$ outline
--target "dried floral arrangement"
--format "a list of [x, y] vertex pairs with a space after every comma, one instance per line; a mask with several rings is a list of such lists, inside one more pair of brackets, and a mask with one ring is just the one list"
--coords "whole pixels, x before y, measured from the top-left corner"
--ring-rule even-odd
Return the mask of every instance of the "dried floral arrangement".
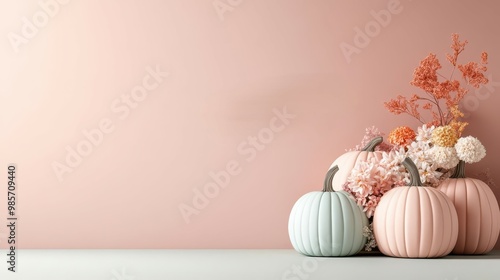
[[[472, 136], [462, 136], [465, 128], [468, 124], [462, 120], [464, 115], [458, 105], [471, 88], [478, 88], [489, 82], [485, 75], [488, 57], [486, 52], [482, 52], [479, 63], [473, 61], [462, 64], [459, 63], [459, 58], [468, 42], [459, 40], [459, 34], [452, 34], [451, 54], [447, 54], [446, 58], [453, 68], [448, 78], [439, 72], [442, 67], [436, 55], [432, 53], [422, 60], [414, 72], [410, 84], [421, 90], [423, 94], [412, 94], [409, 98], [401, 95], [383, 104], [393, 114], [408, 114], [420, 122], [421, 126], [415, 130], [408, 126], [398, 127], [391, 131], [387, 137], [388, 143], [383, 143], [376, 148], [383, 153], [382, 159], [371, 158], [358, 162], [352, 170], [343, 189], [353, 195], [356, 201], [363, 209], [370, 220], [380, 200], [385, 193], [393, 188], [405, 185], [409, 182], [409, 174], [400, 163], [408, 156], [418, 168], [421, 182], [425, 185], [436, 187], [444, 180], [448, 178], [453, 170], [460, 162], [472, 163], [480, 161], [486, 154], [485, 148], [478, 139]], [[366, 128], [365, 135], [360, 145], [356, 146], [355, 150], [359, 150], [373, 138], [384, 135], [376, 127]], [[363, 230], [368, 240], [364, 250], [369, 251], [377, 246], [370, 226]]]

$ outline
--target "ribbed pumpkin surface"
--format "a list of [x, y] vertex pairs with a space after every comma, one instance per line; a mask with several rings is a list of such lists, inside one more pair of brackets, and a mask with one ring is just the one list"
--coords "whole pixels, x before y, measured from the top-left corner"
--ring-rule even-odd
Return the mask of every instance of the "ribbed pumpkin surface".
[[450, 253], [456, 244], [458, 233], [458, 220], [456, 211], [451, 201], [441, 192], [433, 188], [412, 186], [395, 188], [386, 193], [379, 202], [374, 215], [374, 234], [380, 250], [383, 254], [394, 257], [417, 258], [426, 258], [441, 257]]
[[312, 256], [347, 256], [357, 254], [364, 246], [366, 239], [363, 235], [363, 227], [368, 225], [368, 221], [361, 209], [352, 198], [346, 192], [341, 191], [337, 192], [311, 192], [304, 195], [297, 201], [293, 207], [290, 215], [288, 229], [291, 242], [295, 250], [305, 255]]
[[456, 254], [484, 254], [490, 252], [494, 247], [497, 241], [500, 231], [500, 210], [494, 194], [487, 184], [478, 179], [466, 178], [458, 178], [454, 179], [449, 179], [444, 182], [437, 188], [449, 197], [455, 206], [458, 215], [459, 225], [458, 239], [455, 247], [452, 252]]

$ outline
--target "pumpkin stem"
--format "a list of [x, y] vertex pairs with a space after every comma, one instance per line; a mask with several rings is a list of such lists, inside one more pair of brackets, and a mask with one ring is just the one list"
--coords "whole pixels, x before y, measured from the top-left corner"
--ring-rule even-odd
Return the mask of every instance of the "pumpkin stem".
[[362, 149], [362, 151], [366, 151], [373, 152], [374, 151], [376, 146], [377, 146], [383, 142], [383, 137], [379, 136], [374, 138]]
[[402, 162], [403, 165], [410, 174], [410, 184], [409, 182], [408, 186], [422, 186], [422, 182], [421, 182], [419, 173], [418, 169], [413, 161], [408, 157]]
[[335, 165], [329, 169], [326, 175], [324, 182], [323, 192], [335, 192], [333, 189], [332, 185], [332, 181], [336, 173], [339, 169], [338, 165]]
[[449, 177], [452, 178], [465, 178], [465, 162], [462, 160], [460, 160], [454, 171], [454, 173]]

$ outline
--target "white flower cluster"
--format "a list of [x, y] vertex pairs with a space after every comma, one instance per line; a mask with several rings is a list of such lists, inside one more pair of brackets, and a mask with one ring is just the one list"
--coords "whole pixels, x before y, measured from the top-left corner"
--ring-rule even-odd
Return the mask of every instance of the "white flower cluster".
[[456, 149], [453, 147], [448, 147], [434, 146], [430, 151], [431, 156], [433, 161], [437, 164], [437, 166], [447, 169], [449, 169], [453, 168], [459, 163], [459, 159], [457, 155]]
[[472, 136], [463, 137], [458, 139], [454, 147], [457, 153], [457, 157], [467, 163], [474, 163], [480, 161], [486, 155], [486, 151], [484, 147], [480, 141], [476, 138]]
[[377, 245], [373, 232], [373, 223], [370, 223], [369, 226], [364, 226], [363, 229], [363, 236], [367, 238], [367, 240], [365, 244], [365, 251], [372, 251], [372, 249], [377, 247]]
[[431, 137], [435, 126], [429, 127], [424, 125], [418, 129], [418, 133], [414, 141], [409, 145], [391, 151], [387, 153], [383, 152], [383, 158], [378, 163], [377, 170], [381, 170], [380, 173], [391, 175], [392, 182], [399, 186], [408, 184], [410, 181], [410, 176], [406, 169], [400, 164], [404, 159], [408, 157], [413, 161], [418, 168], [422, 184], [430, 186], [436, 186], [440, 184], [443, 173], [438, 171], [440, 165], [433, 160]]
[[[439, 162], [434, 159], [432, 149], [433, 149], [431, 141], [433, 131], [435, 128], [434, 126], [428, 127], [425, 125], [419, 127], [415, 141], [408, 146], [406, 152], [401, 160], [404, 160], [404, 157], [409, 157], [416, 165], [419, 171], [421, 183], [425, 185], [436, 186], [440, 183], [440, 179], [443, 174], [437, 170], [440, 166]], [[405, 181], [409, 184], [409, 173], [405, 171]]]
[[468, 136], [459, 138], [456, 143], [453, 147], [448, 147], [434, 146], [430, 151], [433, 160], [438, 166], [446, 169], [450, 169], [456, 166], [459, 162], [461, 160], [467, 163], [474, 163], [479, 161], [486, 155], [486, 151], [484, 147], [480, 141], [476, 138], [472, 136]]
[[432, 141], [432, 136], [435, 126], [428, 127], [424, 125], [418, 128], [418, 130], [415, 140], [409, 145], [399, 150], [394, 150], [384, 156], [385, 166], [391, 168], [393, 172], [402, 172], [404, 183], [409, 183], [409, 173], [398, 164], [408, 157], [415, 163], [419, 171], [421, 182], [425, 185], [436, 186], [450, 174], [448, 170], [457, 166], [460, 160], [469, 163], [479, 162], [486, 154], [485, 148], [477, 138], [470, 136], [459, 138], [454, 146], [450, 147], [445, 147], [434, 145]]

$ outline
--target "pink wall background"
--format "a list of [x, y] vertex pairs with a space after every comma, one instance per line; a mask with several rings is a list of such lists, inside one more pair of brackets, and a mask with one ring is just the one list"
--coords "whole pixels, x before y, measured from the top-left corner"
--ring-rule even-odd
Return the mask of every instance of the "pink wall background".
[[[18, 169], [19, 245], [23, 248], [291, 248], [287, 232], [288, 215], [293, 204], [304, 193], [320, 189], [324, 174], [332, 161], [347, 149], [359, 143], [366, 127], [374, 125], [386, 132], [399, 125], [418, 126], [410, 117], [390, 115], [382, 103], [400, 93], [409, 95], [413, 90], [408, 83], [418, 62], [430, 52], [436, 52], [441, 60], [449, 49], [451, 33], [456, 32], [469, 41], [463, 59], [477, 59], [482, 50], [489, 51], [492, 86], [474, 96], [468, 109], [470, 126], [465, 132], [479, 138], [487, 148], [488, 156], [478, 164], [468, 166], [468, 175], [473, 176], [490, 167], [494, 179], [500, 185], [500, 177], [495, 159], [500, 152], [498, 123], [500, 74], [498, 1], [375, 1], [227, 0], [67, 1], [51, 8], [54, 15], [16, 50], [9, 41], [10, 33], [22, 34], [23, 17], [30, 19], [43, 10], [37, 1], [3, 1], [0, 10], [0, 119], [0, 165], [5, 170], [8, 163], [16, 163]], [[113, 129], [69, 172], [63, 174], [61, 182], [52, 168], [55, 161], [64, 164], [68, 146], [74, 149], [86, 139], [81, 130], [95, 130], [103, 120]], [[205, 207], [185, 221], [178, 209], [181, 204], [193, 206], [194, 190], [201, 190], [213, 180], [209, 173], [225, 170], [228, 163], [233, 172], [226, 187], [213, 194]], [[347, 61], [339, 46], [343, 42], [354, 45], [355, 27], [363, 28], [374, 20], [370, 12], [385, 9], [390, 5], [395, 12], [386, 26], [374, 31], [373, 38]], [[133, 105], [126, 117], [120, 95], [127, 95], [149, 75], [145, 68], [158, 66], [170, 75]], [[284, 109], [295, 117], [286, 124], [276, 120], [274, 111]], [[248, 138], [260, 134], [268, 143], [251, 146]], [[0, 201], [0, 219], [6, 221], [4, 189]], [[5, 248], [5, 233], [2, 228], [0, 246]], [[228, 10], [219, 15], [213, 3]], [[492, 189], [500, 199], [500, 186]]]

